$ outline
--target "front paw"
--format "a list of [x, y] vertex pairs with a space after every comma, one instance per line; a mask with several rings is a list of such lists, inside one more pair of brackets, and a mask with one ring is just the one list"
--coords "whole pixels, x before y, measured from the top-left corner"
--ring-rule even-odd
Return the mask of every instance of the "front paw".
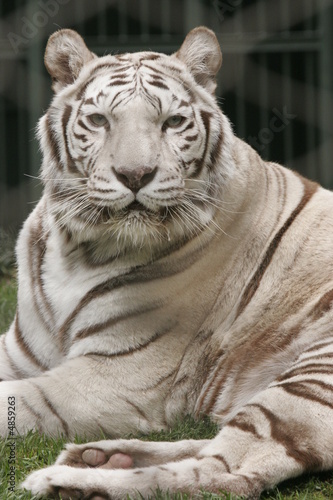
[[61, 480], [68, 472], [69, 467], [63, 466], [52, 466], [36, 471], [32, 472], [25, 480], [21, 485], [21, 487], [32, 492], [32, 494], [38, 497], [45, 495], [49, 495], [54, 496], [57, 494], [57, 490], [61, 484]]
[[[55, 465], [31, 473], [20, 486], [29, 491], [38, 498], [45, 495], [51, 498], [59, 498], [60, 494], [63, 500], [67, 499], [73, 500], [78, 499], [82, 500], [87, 499], [94, 500], [98, 500], [110, 498], [110, 496], [105, 492], [105, 488], [99, 484], [98, 478], [95, 477], [94, 470], [92, 476], [87, 475], [86, 471], [79, 469], [74, 469], [67, 466]], [[102, 478], [102, 482], [105, 483], [105, 479]]]

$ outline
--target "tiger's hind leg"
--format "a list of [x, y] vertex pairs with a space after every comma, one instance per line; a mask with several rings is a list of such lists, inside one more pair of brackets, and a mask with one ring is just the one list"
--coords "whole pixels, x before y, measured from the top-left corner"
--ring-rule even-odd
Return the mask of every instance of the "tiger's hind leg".
[[[125, 469], [80, 468], [89, 464], [80, 462], [76, 468], [63, 465], [58, 465], [33, 473], [23, 485], [35, 493], [53, 494], [62, 489], [77, 499], [92, 493], [108, 498], [122, 498], [128, 494], [140, 492], [144, 496], [151, 495], [157, 488], [172, 493], [178, 492], [197, 493], [202, 489], [216, 493], [227, 491], [250, 498], [258, 498], [262, 490], [270, 488], [282, 481], [307, 471], [326, 470], [333, 467], [333, 429], [331, 424], [333, 416], [333, 371], [331, 365], [332, 354], [327, 343], [306, 351], [293, 366], [266, 389], [255, 396], [229, 422], [215, 438], [196, 449], [189, 446], [186, 452], [191, 455], [183, 458], [176, 450], [179, 443], [145, 443], [137, 441], [131, 441], [107, 442], [108, 454], [125, 452], [134, 456], [134, 468]], [[99, 443], [84, 445], [94, 449]], [[154, 454], [152, 448], [157, 445]]]
[[257, 490], [269, 489], [281, 481], [309, 472], [333, 469], [333, 428], [331, 423], [333, 416], [333, 391], [332, 338], [314, 345], [302, 354], [290, 369], [277, 378], [266, 390], [259, 393], [232, 418], [219, 434], [199, 455], [203, 457], [214, 456], [222, 461], [230, 473], [229, 478], [225, 477], [224, 487], [237, 494], [237, 484], [244, 480], [244, 489], [241, 493], [250, 496]]

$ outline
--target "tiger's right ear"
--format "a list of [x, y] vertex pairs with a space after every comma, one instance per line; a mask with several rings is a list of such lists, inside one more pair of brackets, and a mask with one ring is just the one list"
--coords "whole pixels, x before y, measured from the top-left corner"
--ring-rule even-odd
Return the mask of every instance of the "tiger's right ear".
[[46, 48], [44, 60], [46, 68], [53, 80], [52, 88], [57, 93], [65, 86], [74, 82], [78, 76], [83, 66], [98, 56], [90, 52], [81, 36], [75, 31], [68, 29], [62, 29], [52, 34], [49, 39]]

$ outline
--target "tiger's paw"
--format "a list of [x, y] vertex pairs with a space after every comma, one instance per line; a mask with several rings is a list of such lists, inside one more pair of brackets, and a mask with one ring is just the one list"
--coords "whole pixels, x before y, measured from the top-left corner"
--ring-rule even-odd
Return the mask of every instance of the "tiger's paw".
[[111, 469], [128, 469], [133, 467], [133, 460], [130, 455], [119, 451], [113, 446], [109, 450], [101, 449], [101, 445], [108, 442], [100, 442], [98, 443], [89, 443], [86, 445], [79, 445], [71, 444], [67, 445], [65, 450], [60, 454], [56, 462], [56, 465], [65, 465], [75, 467], [87, 468], [87, 467]]
[[59, 498], [59, 494], [63, 500], [75, 499], [104, 500], [110, 498], [105, 490], [102, 492], [100, 486], [94, 485], [94, 478], [87, 475], [87, 472], [81, 469], [74, 469], [67, 466], [61, 466], [57, 465], [36, 471], [30, 474], [20, 486], [39, 498], [46, 495], [52, 498]]

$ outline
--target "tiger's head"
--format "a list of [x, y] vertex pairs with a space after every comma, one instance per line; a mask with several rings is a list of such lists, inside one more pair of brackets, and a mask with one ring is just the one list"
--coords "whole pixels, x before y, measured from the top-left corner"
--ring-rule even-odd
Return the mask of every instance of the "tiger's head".
[[65, 228], [81, 242], [106, 240], [117, 241], [118, 249], [150, 247], [188, 238], [201, 232], [213, 220], [223, 186], [232, 173], [230, 146], [233, 138], [229, 123], [219, 109], [214, 95], [216, 74], [221, 65], [222, 57], [218, 42], [213, 32], [202, 26], [190, 32], [179, 50], [171, 56], [150, 52], [105, 56], [100, 58], [88, 50], [82, 38], [73, 30], [61, 30], [50, 36], [45, 55], [46, 68], [52, 77], [55, 96], [47, 112], [40, 121], [39, 133], [43, 154], [42, 176], [50, 207], [59, 226]]

